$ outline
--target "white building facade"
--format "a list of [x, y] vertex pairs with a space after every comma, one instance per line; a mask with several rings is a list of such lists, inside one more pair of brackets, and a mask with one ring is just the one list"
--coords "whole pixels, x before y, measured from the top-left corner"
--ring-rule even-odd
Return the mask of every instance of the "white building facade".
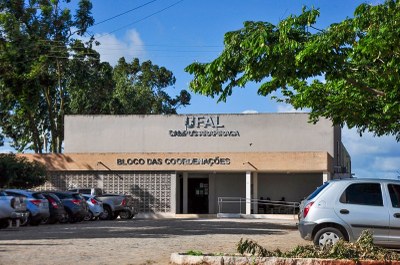
[[[121, 116], [107, 115], [93, 116], [81, 115], [65, 117], [65, 154], [32, 155], [31, 158], [46, 164], [51, 176], [45, 188], [64, 189], [76, 187], [102, 187], [106, 192], [132, 194], [139, 202], [141, 213], [149, 213], [173, 215], [177, 214], [256, 213], [260, 210], [250, 199], [267, 198], [274, 201], [298, 202], [324, 182], [340, 174], [349, 174], [351, 170], [350, 158], [341, 141], [341, 129], [323, 118], [316, 124], [309, 123], [308, 114], [300, 113], [277, 114], [204, 114], [182, 115], [133, 115]], [[241, 202], [221, 204], [224, 198], [240, 198]]]

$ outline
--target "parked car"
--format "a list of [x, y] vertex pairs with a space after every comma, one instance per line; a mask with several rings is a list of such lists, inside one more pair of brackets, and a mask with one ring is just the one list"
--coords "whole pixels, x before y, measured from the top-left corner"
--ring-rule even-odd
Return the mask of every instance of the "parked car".
[[313, 241], [315, 245], [335, 244], [341, 238], [348, 241], [356, 241], [363, 230], [369, 230], [373, 233], [374, 244], [389, 247], [400, 248], [400, 181], [396, 180], [348, 178], [350, 179], [333, 180], [326, 182], [318, 188], [303, 201], [300, 206], [299, 221], [299, 230], [302, 238]]
[[42, 223], [47, 224], [53, 224], [58, 222], [62, 223], [66, 221], [67, 215], [64, 205], [60, 199], [51, 191], [41, 191], [41, 194], [47, 199], [49, 203], [49, 207], [50, 215], [48, 218], [43, 220]]
[[89, 210], [84, 220], [86, 221], [93, 220], [97, 220], [99, 217], [103, 212], [103, 204], [96, 196], [92, 195], [90, 195], [82, 194], [82, 195], [85, 199], [88, 205], [89, 209]]
[[53, 191], [52, 193], [56, 195], [62, 202], [66, 211], [66, 220], [69, 222], [73, 223], [83, 221], [88, 211], [88, 206], [85, 199], [79, 193], [75, 192], [69, 192]]
[[0, 189], [0, 228], [6, 228], [12, 226], [18, 227], [22, 223], [26, 222], [29, 214], [24, 197], [20, 196], [14, 196], [6, 195], [8, 194]]
[[39, 192], [33, 191], [24, 190], [16, 189], [5, 189], [4, 192], [11, 196], [22, 197], [26, 198], [27, 209], [29, 213], [28, 217], [21, 225], [29, 224], [34, 226], [39, 225], [42, 221], [50, 216], [49, 208], [47, 199]]
[[104, 210], [102, 214], [100, 215], [100, 219], [105, 220], [109, 220], [116, 219], [119, 215], [121, 219], [132, 219], [137, 212], [137, 209], [134, 204], [134, 200], [132, 196], [128, 195], [120, 194], [107, 194], [103, 193], [102, 189], [98, 188], [77, 188], [68, 190], [71, 191], [78, 192], [82, 194], [92, 195], [96, 195], [96, 197], [102, 201]]

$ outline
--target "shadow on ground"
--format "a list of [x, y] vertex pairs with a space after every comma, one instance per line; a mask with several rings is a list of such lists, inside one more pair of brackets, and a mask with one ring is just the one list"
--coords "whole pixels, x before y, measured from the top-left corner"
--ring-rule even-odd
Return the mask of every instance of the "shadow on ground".
[[[284, 234], [291, 230], [297, 229], [295, 225], [290, 223], [276, 223], [272, 220], [267, 221], [263, 220], [258, 221], [213, 219], [135, 219], [131, 220], [98, 221], [69, 224], [42, 225], [35, 227], [29, 226], [16, 229], [4, 229], [0, 230], [0, 246], [2, 240], [32, 240], [55, 239], [91, 239], [96, 238], [100, 239], [111, 238], [166, 238], [178, 236], [193, 235], [212, 235], [216, 234], [223, 235], [243, 235], [243, 237], [254, 235], [279, 235]], [[18, 244], [24, 244], [19, 241]]]

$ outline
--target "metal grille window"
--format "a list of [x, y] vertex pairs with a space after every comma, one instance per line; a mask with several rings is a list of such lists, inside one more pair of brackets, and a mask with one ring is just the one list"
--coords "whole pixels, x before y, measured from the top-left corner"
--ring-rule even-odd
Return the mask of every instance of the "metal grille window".
[[171, 212], [171, 174], [169, 173], [145, 172], [147, 173], [135, 173], [113, 174], [103, 174], [103, 187], [106, 192], [130, 194], [139, 201], [139, 212], [147, 213], [158, 212]]
[[104, 193], [115, 193], [132, 195], [139, 202], [139, 212], [147, 213], [158, 212], [166, 213], [171, 211], [171, 196], [175, 196], [171, 194], [171, 173], [167, 172], [126, 172], [122, 173], [112, 172], [89, 173], [85, 172], [54, 172], [49, 176], [49, 180], [42, 186], [36, 190], [60, 190], [62, 191], [75, 188], [103, 188]]

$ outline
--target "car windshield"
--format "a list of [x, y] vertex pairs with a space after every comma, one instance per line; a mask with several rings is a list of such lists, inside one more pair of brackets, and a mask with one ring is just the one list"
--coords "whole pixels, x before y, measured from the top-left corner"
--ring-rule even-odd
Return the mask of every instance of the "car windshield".
[[331, 182], [327, 182], [323, 183], [323, 185], [319, 186], [316, 190], [307, 197], [306, 200], [310, 200], [317, 196], [320, 192], [328, 186]]

